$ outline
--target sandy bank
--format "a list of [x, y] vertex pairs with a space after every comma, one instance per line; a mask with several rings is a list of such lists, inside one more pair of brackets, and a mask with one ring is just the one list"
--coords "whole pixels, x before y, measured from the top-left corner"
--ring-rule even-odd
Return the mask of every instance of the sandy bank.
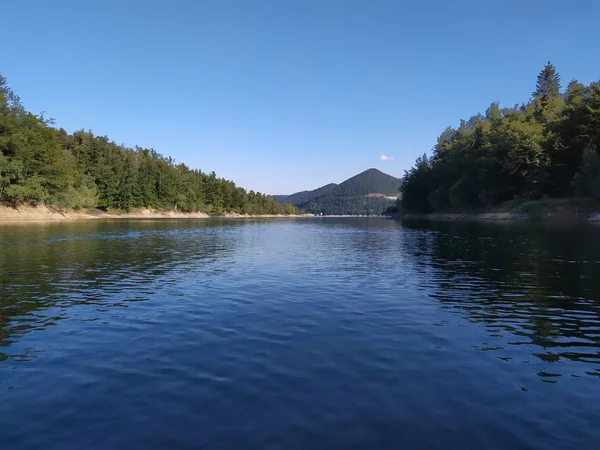
[[97, 211], [87, 212], [62, 210], [42, 205], [34, 207], [30, 206], [21, 206], [17, 208], [13, 208], [8, 206], [0, 205], [0, 222], [25, 221], [44, 221], [79, 220], [108, 219], [203, 219], [212, 217], [223, 218], [272, 218], [299, 217], [297, 216], [275, 215], [255, 215], [257, 216], [233, 213], [228, 213], [216, 216], [211, 216], [205, 213], [185, 213], [174, 211], [163, 211], [148, 209], [137, 209], [131, 212], [125, 212], [116, 214]]

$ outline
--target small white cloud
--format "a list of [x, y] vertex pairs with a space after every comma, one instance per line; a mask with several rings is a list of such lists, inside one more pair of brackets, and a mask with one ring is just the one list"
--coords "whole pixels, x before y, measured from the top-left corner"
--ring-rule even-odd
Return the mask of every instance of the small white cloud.
[[393, 156], [381, 155], [379, 158], [380, 161], [393, 161], [394, 159], [394, 157]]

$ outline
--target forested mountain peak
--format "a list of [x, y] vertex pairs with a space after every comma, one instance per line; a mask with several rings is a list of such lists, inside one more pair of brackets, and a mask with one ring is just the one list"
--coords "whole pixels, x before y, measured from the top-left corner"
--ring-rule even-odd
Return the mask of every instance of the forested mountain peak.
[[358, 174], [339, 184], [333, 191], [339, 195], [365, 195], [373, 193], [379, 193], [387, 195], [397, 195], [400, 184], [400, 180], [390, 175], [386, 174], [375, 168], [371, 168]]
[[329, 214], [380, 214], [394, 202], [385, 196], [397, 196], [400, 184], [400, 180], [377, 169], [371, 168], [352, 177], [339, 184], [332, 183], [312, 191], [303, 191], [287, 196], [274, 196], [279, 202], [289, 202], [307, 212]]

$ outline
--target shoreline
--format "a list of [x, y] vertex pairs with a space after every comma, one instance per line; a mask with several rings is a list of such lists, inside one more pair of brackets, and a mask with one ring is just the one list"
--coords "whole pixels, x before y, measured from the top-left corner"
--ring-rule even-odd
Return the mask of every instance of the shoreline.
[[[275, 214], [253, 215], [234, 213], [227, 213], [215, 215], [199, 212], [185, 213], [172, 210], [156, 210], [149, 208], [139, 208], [129, 212], [78, 211], [49, 207], [44, 205], [35, 206], [23, 206], [16, 208], [0, 204], [0, 223], [37, 222], [56, 222], [89, 220], [160, 219], [237, 219], [270, 218], [294, 218], [311, 217], [318, 218], [367, 217], [369, 216], [318, 216], [311, 214], [287, 215]], [[566, 222], [593, 222], [600, 223], [600, 212], [591, 212], [579, 213], [575, 211], [562, 211], [560, 212], [547, 212], [539, 214], [508, 212], [460, 213], [416, 213], [394, 214], [390, 216], [384, 216], [395, 220], [420, 221], [543, 221]]]
[[148, 208], [140, 208], [130, 212], [117, 213], [97, 211], [79, 211], [67, 210], [45, 206], [46, 205], [34, 206], [23, 206], [16, 208], [4, 205], [0, 205], [0, 223], [33, 222], [52, 222], [86, 220], [103, 219], [209, 219], [213, 218], [218, 219], [231, 219], [238, 218], [242, 219], [261, 218], [294, 218], [303, 217], [306, 215], [280, 215], [276, 214], [254, 215], [235, 213], [228, 213], [217, 215], [211, 215], [200, 212], [186, 213], [174, 211], [167, 211], [155, 210]]
[[540, 221], [573, 222], [600, 222], [600, 212], [588, 213], [580, 213], [572, 212], [568, 213], [562, 212], [550, 212], [539, 214], [518, 213], [508, 212], [490, 212], [486, 213], [430, 213], [426, 214], [410, 213], [393, 215], [391, 219], [400, 220], [420, 220], [443, 221]]

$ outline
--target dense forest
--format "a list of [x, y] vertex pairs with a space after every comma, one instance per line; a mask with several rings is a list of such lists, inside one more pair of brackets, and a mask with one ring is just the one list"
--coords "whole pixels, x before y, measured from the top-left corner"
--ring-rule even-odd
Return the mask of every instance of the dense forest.
[[299, 209], [290, 204], [281, 205], [270, 196], [237, 187], [232, 181], [218, 178], [214, 172], [207, 174], [163, 156], [154, 150], [140, 147], [130, 148], [114, 143], [104, 136], [96, 136], [90, 131], [77, 131], [72, 134], [53, 126], [53, 121], [26, 111], [19, 98], [8, 86], [5, 79], [0, 76], [0, 202], [16, 206], [23, 204], [43, 204], [72, 209], [113, 209], [128, 210], [141, 207], [188, 212], [205, 212], [215, 214], [230, 212], [253, 214], [297, 214]]
[[394, 205], [395, 201], [381, 197], [350, 196], [340, 197], [329, 194], [301, 205], [301, 209], [315, 214], [332, 215], [380, 215], [387, 211], [390, 206]]
[[486, 208], [509, 202], [514, 205], [530, 200], [572, 197], [585, 198], [600, 198], [600, 81], [586, 86], [573, 79], [561, 93], [560, 77], [552, 64], [548, 63], [539, 74], [535, 90], [529, 102], [509, 108], [501, 108], [497, 102], [491, 104], [484, 115], [478, 114], [467, 120], [462, 120], [458, 128], [446, 128], [438, 139], [430, 158], [425, 155], [417, 159], [415, 166], [405, 173], [401, 187], [402, 198], [400, 206], [409, 211], [427, 212], [439, 210]]

